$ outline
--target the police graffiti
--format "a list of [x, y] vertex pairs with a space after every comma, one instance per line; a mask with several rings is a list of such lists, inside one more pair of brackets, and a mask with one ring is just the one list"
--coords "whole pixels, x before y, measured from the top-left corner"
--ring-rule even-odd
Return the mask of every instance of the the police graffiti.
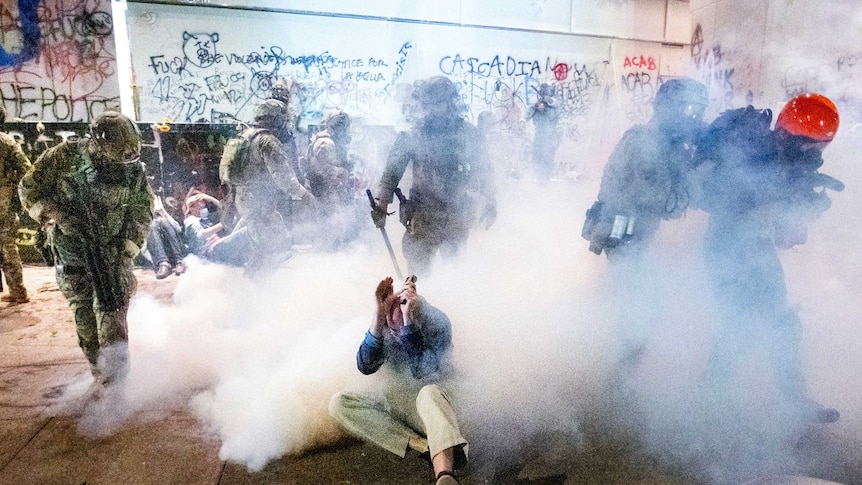
[[17, 5], [9, 5], [15, 1], [0, 3], [0, 97], [10, 118], [27, 120], [66, 121], [88, 121], [94, 116], [108, 108], [115, 109], [119, 104], [119, 87], [117, 82], [110, 0], [79, 0], [72, 2], [60, 0], [17, 0]]

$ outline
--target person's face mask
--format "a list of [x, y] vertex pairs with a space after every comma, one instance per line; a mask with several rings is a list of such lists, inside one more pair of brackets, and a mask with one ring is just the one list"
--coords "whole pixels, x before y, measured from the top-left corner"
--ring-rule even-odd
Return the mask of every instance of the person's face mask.
[[200, 210], [200, 219], [207, 219], [209, 215], [209, 212], [207, 208], [205, 207], [201, 209]]

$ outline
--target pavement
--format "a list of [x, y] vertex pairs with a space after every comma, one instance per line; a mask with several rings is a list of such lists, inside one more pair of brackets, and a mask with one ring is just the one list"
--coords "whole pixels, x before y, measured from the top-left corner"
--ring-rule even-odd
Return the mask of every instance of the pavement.
[[[185, 405], [174, 402], [156, 403], [122, 419], [122, 424], [104, 433], [93, 432], [93, 423], [88, 423], [86, 391], [89, 368], [76, 342], [71, 312], [57, 289], [52, 268], [34, 265], [25, 267], [25, 280], [32, 296], [29, 304], [0, 307], [0, 451], [0, 485], [41, 484], [172, 484], [199, 485], [282, 484], [433, 484], [429, 464], [414, 453], [403, 459], [353, 439], [280, 457], [257, 471], [221, 458], [219, 437], [203, 425]], [[600, 423], [608, 421], [599, 418], [589, 421], [577, 437], [555, 434], [537, 436], [533, 441], [502, 456], [485, 453], [480, 443], [471, 444], [471, 464], [461, 472], [463, 484], [700, 484], [703, 475], [645, 452], [635, 439], [623, 433], [609, 433]], [[810, 452], [812, 468], [848, 479], [841, 483], [862, 483], [859, 463], [831, 462], [826, 454]], [[177, 278], [157, 281], [150, 270], [138, 269], [139, 292], [148, 294], [169, 305]], [[769, 485], [831, 483], [797, 477], [775, 477], [756, 482]], [[820, 444], [830, 440], [820, 435]]]

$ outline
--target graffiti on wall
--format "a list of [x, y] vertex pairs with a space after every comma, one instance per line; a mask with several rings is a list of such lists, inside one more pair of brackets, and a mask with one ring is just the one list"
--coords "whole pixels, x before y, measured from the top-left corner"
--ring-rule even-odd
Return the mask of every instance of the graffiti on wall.
[[817, 92], [829, 96], [838, 106], [841, 113], [842, 122], [846, 121], [861, 122], [862, 118], [862, 94], [859, 89], [857, 80], [862, 73], [862, 52], [856, 51], [843, 52], [839, 51], [817, 59], [805, 58], [794, 59], [781, 73], [778, 80], [785, 100], [806, 92]]
[[311, 122], [319, 121], [327, 109], [338, 107], [354, 112], [368, 112], [390, 93], [401, 77], [413, 46], [408, 41], [382, 56], [344, 57], [327, 50], [316, 52], [298, 52], [275, 44], [255, 50], [239, 52], [221, 49], [219, 32], [184, 32], [172, 51], [149, 56], [146, 67], [152, 80], [143, 85], [141, 95], [151, 97], [155, 104], [147, 115], [169, 118], [178, 122], [210, 121], [219, 122], [250, 119], [254, 108], [269, 95], [273, 83], [280, 77], [291, 79], [295, 84], [294, 94], [300, 116]]
[[617, 62], [622, 64], [618, 66], [620, 89], [625, 100], [624, 104], [625, 116], [629, 126], [642, 123], [649, 119], [652, 113], [651, 104], [655, 94], [660, 84], [660, 79], [658, 66], [659, 62], [657, 55], [645, 52], [635, 51], [623, 56]]
[[13, 0], [0, 3], [0, 97], [10, 119], [74, 122], [87, 121], [107, 109], [117, 109], [119, 105], [119, 90], [116, 75], [116, 58], [114, 50], [113, 29], [110, 0]]
[[[344, 56], [332, 49], [310, 52], [277, 44], [269, 44], [252, 51], [240, 51], [222, 46], [233, 45], [226, 32], [184, 31], [160, 51], [149, 56], [140, 68], [147, 70], [139, 95], [149, 103], [142, 111], [142, 118], [158, 120], [166, 117], [176, 122], [213, 122], [250, 121], [256, 106], [269, 95], [272, 84], [279, 78], [289, 78], [294, 84], [292, 101], [300, 117], [300, 125], [318, 124], [328, 110], [339, 107], [372, 123], [392, 124], [392, 120], [384, 117], [382, 108], [403, 101], [404, 71], [416, 48], [412, 41], [399, 42], [384, 51], [361, 56]], [[523, 119], [529, 106], [537, 100], [538, 87], [543, 83], [553, 84], [569, 139], [577, 137], [577, 126], [592, 110], [602, 82], [603, 62], [581, 62], [576, 59], [524, 58], [503, 54], [483, 56], [455, 52], [438, 57], [432, 72], [448, 77], [457, 83], [469, 119], [475, 120], [482, 111], [493, 111], [505, 132], [518, 133], [523, 132]], [[644, 58], [644, 68], [649, 69], [650, 60]]]
[[472, 119], [485, 110], [495, 114], [501, 129], [510, 135], [521, 136], [523, 132], [523, 119], [529, 107], [538, 100], [539, 87], [543, 84], [551, 85], [560, 114], [560, 119], [567, 137], [571, 139], [578, 137], [577, 126], [591, 113], [600, 90], [601, 79], [599, 73], [604, 63], [587, 63], [546, 57], [542, 59], [524, 59], [509, 55], [496, 55], [483, 58], [456, 53], [442, 57], [438, 63], [439, 72], [457, 83], [463, 100]]
[[704, 83], [707, 87], [714, 109], [718, 111], [734, 107], [735, 90], [739, 88], [735, 86], [738, 66], [736, 66], [732, 55], [723, 49], [721, 45], [717, 43], [711, 46], [705, 46], [702, 26], [698, 23], [693, 30], [691, 44], [691, 57], [697, 79]]

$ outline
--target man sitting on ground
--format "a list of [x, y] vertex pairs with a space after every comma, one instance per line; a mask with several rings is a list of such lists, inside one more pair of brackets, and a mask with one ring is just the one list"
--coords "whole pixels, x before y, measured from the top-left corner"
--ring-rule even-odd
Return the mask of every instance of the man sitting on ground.
[[417, 294], [414, 276], [410, 277], [400, 291], [394, 292], [392, 278], [387, 277], [378, 284], [375, 294], [377, 304], [375, 315], [357, 354], [357, 368], [365, 375], [376, 373], [387, 361], [393, 370], [384, 397], [345, 391], [335, 394], [330, 401], [330, 414], [349, 432], [373, 443], [401, 457], [405, 457], [408, 447], [430, 457], [438, 485], [458, 484], [454, 469], [466, 463], [468, 444], [461, 434], [449, 394], [439, 383], [451, 372], [449, 361], [451, 350], [451, 323], [446, 315]]

